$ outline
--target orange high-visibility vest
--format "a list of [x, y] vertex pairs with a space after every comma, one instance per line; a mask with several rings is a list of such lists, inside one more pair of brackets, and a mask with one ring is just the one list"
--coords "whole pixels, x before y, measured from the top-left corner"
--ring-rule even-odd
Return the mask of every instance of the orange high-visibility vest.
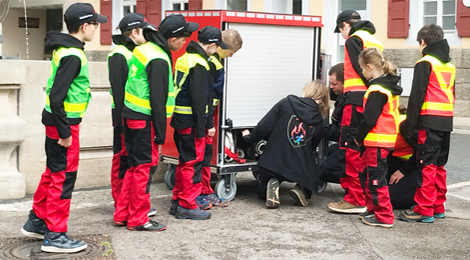
[[[392, 156], [400, 158], [405, 161], [409, 160], [413, 153], [413, 150], [405, 140], [403, 136], [400, 133], [399, 127], [398, 129], [397, 138]], [[406, 119], [406, 115], [399, 115], [399, 125]]]
[[[365, 91], [368, 89], [364, 83], [357, 72], [356, 72], [353, 67], [345, 45], [344, 54], [345, 55], [344, 62], [344, 88], [343, 92], [346, 93], [352, 91]], [[362, 30], [358, 30], [348, 37], [349, 38], [355, 36], [361, 38], [363, 45], [363, 49], [374, 46], [378, 48], [383, 51], [382, 44], [373, 36], [369, 32]]]
[[398, 110], [399, 102], [399, 95], [394, 95], [388, 90], [379, 85], [375, 84], [370, 86], [367, 90], [364, 95], [363, 102], [363, 108], [365, 108], [369, 94], [372, 92], [377, 91], [384, 94], [388, 97], [387, 103], [383, 107], [382, 112], [377, 121], [373, 129], [371, 129], [364, 139], [363, 144], [366, 146], [376, 147], [391, 148], [395, 147], [395, 143], [397, 138], [398, 126], [398, 118], [399, 114]]
[[442, 63], [436, 58], [430, 55], [426, 55], [416, 63], [426, 61], [431, 64], [431, 73], [427, 90], [423, 105], [422, 104], [420, 115], [428, 115], [449, 117], [453, 117], [453, 106], [455, 102], [454, 91], [455, 70], [455, 66], [449, 62], [447, 63]]

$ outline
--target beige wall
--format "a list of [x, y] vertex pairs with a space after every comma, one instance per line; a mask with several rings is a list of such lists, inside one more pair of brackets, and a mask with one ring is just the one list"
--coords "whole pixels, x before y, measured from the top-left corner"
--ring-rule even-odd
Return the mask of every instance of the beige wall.
[[252, 0], [251, 3], [251, 11], [258, 12], [263, 12], [264, 10], [264, 0]]
[[[26, 32], [25, 28], [19, 28], [19, 17], [24, 17], [24, 9], [16, 8], [11, 8], [5, 22], [3, 23], [2, 28], [4, 40], [3, 47], [3, 52], [9, 57], [15, 57], [19, 54], [21, 59], [27, 59], [26, 50]], [[39, 28], [28, 28], [29, 34], [29, 60], [44, 60], [44, 40], [46, 36], [46, 11], [39, 9], [27, 9], [27, 14], [28, 18], [39, 18]]]
[[387, 36], [388, 14], [388, 0], [373, 0], [371, 4], [371, 20], [374, 25], [376, 29], [376, 33], [375, 36], [380, 40], [383, 45], [384, 49], [412, 48], [411, 46], [406, 46], [406, 42], [404, 38], [402, 39], [389, 39]]
[[309, 0], [309, 13], [310, 15], [323, 16], [323, 11], [324, 7], [323, 6], [324, 0]]
[[202, 8], [205, 10], [215, 9], [215, 0], [204, 0], [203, 3]]

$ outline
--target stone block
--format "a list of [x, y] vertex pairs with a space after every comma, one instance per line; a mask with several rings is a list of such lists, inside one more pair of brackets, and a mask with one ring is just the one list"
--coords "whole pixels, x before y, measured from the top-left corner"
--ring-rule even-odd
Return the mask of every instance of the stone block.
[[470, 69], [458, 69], [457, 67], [456, 71], [455, 80], [456, 84], [463, 83], [470, 83]]
[[25, 78], [26, 72], [26, 67], [24, 62], [19, 60], [3, 60], [1, 61], [0, 62], [0, 71], [2, 71], [2, 75], [0, 78], [0, 83], [1, 85], [10, 84], [21, 84], [25, 82], [26, 76]]
[[385, 49], [384, 51], [385, 59], [391, 61], [396, 67], [401, 68], [411, 68], [415, 66], [416, 61], [420, 59], [421, 55], [417, 49]]
[[0, 200], [5, 199], [23, 198], [25, 195], [25, 175], [18, 173], [17, 167], [3, 167], [0, 173], [0, 187], [2, 187], [0, 190]]
[[470, 83], [456, 83], [455, 86], [455, 98], [458, 100], [470, 100]]
[[96, 62], [106, 62], [107, 60], [107, 55], [108, 55], [110, 51], [104, 50], [86, 50], [85, 52], [88, 58], [88, 61], [91, 62], [91, 61]]
[[463, 49], [462, 50], [462, 66], [460, 67], [470, 69], [470, 48], [465, 48]]
[[454, 107], [454, 116], [457, 117], [470, 117], [470, 100], [456, 100]]
[[457, 68], [461, 68], [463, 63], [463, 49], [461, 48], [451, 48], [450, 51], [450, 55], [452, 64]]

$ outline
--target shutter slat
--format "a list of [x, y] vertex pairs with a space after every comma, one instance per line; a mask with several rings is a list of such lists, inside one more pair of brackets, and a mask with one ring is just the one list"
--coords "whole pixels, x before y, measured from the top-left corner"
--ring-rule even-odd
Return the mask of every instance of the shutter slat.
[[100, 25], [100, 43], [103, 45], [111, 45], [112, 43], [112, 1], [110, 0], [101, 0], [100, 3], [100, 14], [104, 15], [108, 17], [108, 22]]
[[463, 3], [463, 0], [457, 0], [457, 18], [456, 27], [458, 32], [458, 36], [463, 37], [469, 37], [470, 35], [470, 8], [466, 7]]
[[202, 0], [189, 0], [188, 3], [188, 9], [191, 10], [202, 10]]
[[407, 38], [409, 33], [409, 0], [388, 0], [388, 17], [387, 34], [388, 38]]

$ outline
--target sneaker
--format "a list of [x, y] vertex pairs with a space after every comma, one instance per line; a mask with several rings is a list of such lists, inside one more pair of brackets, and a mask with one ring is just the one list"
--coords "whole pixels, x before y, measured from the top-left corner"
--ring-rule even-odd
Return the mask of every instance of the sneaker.
[[122, 226], [127, 226], [127, 221], [118, 221], [114, 220], [113, 223], [114, 221], [115, 226], [121, 227]]
[[446, 217], [445, 213], [434, 213], [434, 218], [437, 219], [442, 219]]
[[300, 185], [296, 184], [294, 188], [289, 191], [289, 195], [295, 200], [295, 203], [296, 205], [305, 207], [308, 206], [308, 202], [303, 189]]
[[45, 221], [41, 219], [35, 214], [33, 210], [31, 210], [28, 219], [21, 230], [22, 234], [28, 237], [40, 239], [44, 239], [44, 236], [46, 228]]
[[363, 223], [364, 223], [368, 225], [374, 226], [378, 226], [386, 228], [391, 228], [393, 227], [393, 223], [391, 224], [384, 223], [379, 221], [375, 218], [375, 215], [371, 214], [373, 215], [369, 215], [362, 218]]
[[177, 211], [175, 215], [176, 218], [181, 219], [203, 220], [210, 219], [211, 215], [212, 214], [208, 211], [205, 211], [198, 208], [196, 209], [189, 209], [179, 206], [178, 205]]
[[201, 195], [197, 197], [195, 201], [199, 208], [203, 210], [207, 210], [211, 208], [212, 206], [212, 204], [204, 199]]
[[328, 208], [333, 211], [339, 213], [358, 214], [363, 213], [367, 211], [367, 209], [368, 208], [355, 205], [348, 202], [343, 199], [339, 202], [335, 203], [330, 203], [328, 204]]
[[374, 213], [370, 212], [366, 210], [366, 211], [358, 215], [358, 218], [362, 220], [363, 218], [371, 215], [374, 215]]
[[148, 217], [151, 217], [156, 215], [157, 211], [155, 208], [151, 208], [147, 214]]
[[210, 194], [204, 194], [200, 195], [204, 200], [212, 204], [213, 207], [226, 207], [229, 205], [230, 201], [226, 199], [222, 198], [220, 198], [214, 193]]
[[414, 222], [433, 223], [434, 221], [434, 216], [429, 216], [421, 215], [413, 211], [413, 208], [401, 212], [398, 214], [398, 218], [401, 220], [409, 222]]
[[266, 198], [266, 205], [268, 209], [274, 209], [278, 208], [280, 204], [279, 195], [279, 182], [276, 178], [272, 178], [268, 181], [267, 185]]
[[45, 252], [60, 253], [73, 253], [81, 251], [87, 248], [87, 242], [79, 240], [71, 239], [67, 237], [66, 233], [46, 232], [44, 237], [44, 241], [42, 247], [41, 245], [41, 250]]
[[142, 225], [135, 227], [128, 227], [129, 230], [136, 231], [162, 231], [167, 229], [167, 226], [161, 223], [156, 222], [151, 220], [148, 221], [148, 222]]
[[177, 209], [179, 205], [179, 200], [171, 200], [171, 204], [169, 212], [170, 215], [175, 215], [177, 211]]

